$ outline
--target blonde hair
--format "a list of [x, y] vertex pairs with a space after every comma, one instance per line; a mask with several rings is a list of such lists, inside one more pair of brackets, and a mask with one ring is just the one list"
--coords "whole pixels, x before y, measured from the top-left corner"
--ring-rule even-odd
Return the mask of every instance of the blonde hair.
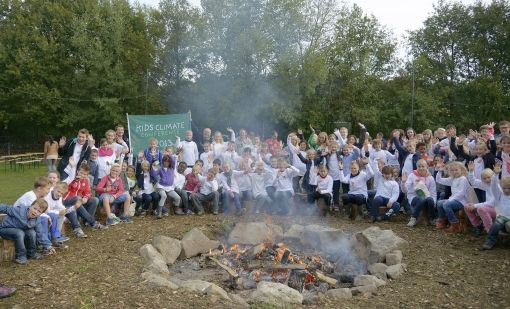
[[40, 188], [41, 187], [45, 187], [49, 186], [49, 182], [47, 178], [48, 177], [37, 177], [34, 183], [34, 189]]
[[506, 177], [502, 177], [500, 181], [500, 184], [501, 186], [506, 185], [510, 185], [510, 176], [504, 176]]
[[491, 178], [494, 174], [494, 171], [493, 170], [489, 168], [486, 168], [482, 170], [481, 175], [483, 177], [487, 177]]
[[121, 169], [121, 165], [118, 163], [114, 163], [111, 168], [110, 170], [114, 168], [117, 168]]
[[[458, 161], [452, 161], [454, 162], [450, 162], [447, 166], [448, 166], [448, 170], [450, 171], [451, 168], [459, 168], [461, 171], [462, 176], [467, 176], [468, 173], [466, 168], [463, 163], [462, 163]], [[450, 175], [451, 176], [452, 176], [451, 173], [449, 173]]]
[[38, 205], [40, 209], [41, 212], [45, 212], [47, 210], [48, 206], [48, 205], [47, 201], [43, 198], [39, 198], [32, 202], [31, 206]]
[[60, 181], [56, 183], [55, 188], [57, 190], [61, 190], [67, 192], [68, 190], [68, 184], [65, 182]]

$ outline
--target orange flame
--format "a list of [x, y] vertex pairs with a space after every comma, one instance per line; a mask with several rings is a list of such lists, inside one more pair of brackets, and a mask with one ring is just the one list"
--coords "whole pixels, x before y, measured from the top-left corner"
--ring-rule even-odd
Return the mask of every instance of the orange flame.
[[261, 271], [260, 270], [256, 270], [252, 272], [253, 278], [255, 282], [259, 282], [260, 280], [261, 275]]
[[308, 283], [314, 282], [316, 279], [314, 275], [310, 273], [307, 273], [305, 277], [305, 281], [304, 279], [305, 284]]

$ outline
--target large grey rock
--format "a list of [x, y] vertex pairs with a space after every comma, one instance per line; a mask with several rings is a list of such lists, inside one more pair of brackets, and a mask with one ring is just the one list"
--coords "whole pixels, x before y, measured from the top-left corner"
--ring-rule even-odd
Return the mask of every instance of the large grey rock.
[[325, 294], [325, 296], [334, 300], [340, 300], [345, 299], [352, 298], [352, 293], [350, 289], [348, 288], [337, 288], [339, 289], [334, 289], [328, 290]]
[[353, 296], [354, 295], [363, 294], [375, 292], [377, 289], [377, 287], [373, 284], [370, 285], [353, 287], [350, 289]]
[[386, 273], [388, 277], [388, 278], [395, 279], [399, 277], [404, 273], [405, 269], [405, 265], [403, 264], [399, 264], [390, 266], [386, 269]]
[[164, 276], [160, 275], [150, 272], [143, 272], [141, 276], [144, 280], [150, 287], [161, 288], [168, 288], [174, 290], [176, 290], [180, 287], [174, 283], [170, 281]]
[[371, 227], [355, 234], [353, 241], [353, 247], [358, 256], [366, 260], [370, 264], [381, 262], [385, 262], [386, 254], [395, 250], [404, 248], [408, 245], [407, 241], [395, 235], [393, 231], [389, 230], [382, 230], [378, 227]]
[[257, 290], [253, 292], [251, 299], [251, 303], [262, 303], [269, 304], [275, 306], [285, 306], [291, 304], [300, 304], [303, 302], [303, 298], [302, 294], [295, 290], [285, 285], [279, 283], [267, 282], [261, 281], [257, 286]]
[[249, 308], [249, 304], [247, 303], [245, 299], [240, 296], [236, 294], [230, 293], [229, 296], [232, 301], [233, 302], [243, 308]]
[[180, 288], [188, 291], [200, 293], [219, 297], [229, 301], [231, 301], [230, 297], [229, 297], [227, 292], [217, 285], [213, 283], [205, 281], [199, 280], [189, 280], [181, 282]]
[[240, 222], [235, 225], [233, 229], [230, 233], [228, 239], [228, 244], [240, 244], [255, 245], [269, 241], [273, 243], [280, 242], [283, 238], [283, 231], [281, 227], [275, 225], [267, 224], [263, 222], [252, 222], [248, 223]]
[[163, 257], [167, 265], [172, 265], [181, 254], [181, 243], [179, 240], [164, 236], [159, 235], [159, 236], [154, 237], [152, 244], [160, 253]]
[[376, 263], [369, 265], [367, 271], [368, 269], [369, 274], [373, 275], [379, 278], [380, 279], [385, 280], [387, 279], [386, 270], [388, 267], [386, 264], [382, 263]]
[[204, 233], [197, 228], [193, 228], [192, 230], [186, 233], [183, 237], [181, 241], [182, 250], [180, 256], [183, 259], [192, 257], [201, 254], [210, 252], [209, 250], [217, 248], [219, 245], [219, 241], [214, 240], [210, 240]]
[[386, 254], [386, 263], [388, 266], [395, 265], [402, 263], [402, 257], [403, 259], [402, 251], [398, 250], [396, 250]]
[[150, 272], [157, 274], [162, 274], [166, 275], [170, 273], [163, 257], [151, 244], [146, 244], [139, 249], [139, 252], [142, 257], [144, 257], [146, 264], [145, 262], [144, 270]]
[[205, 291], [206, 294], [208, 295], [212, 295], [217, 296], [225, 300], [231, 301], [231, 299], [226, 291], [222, 288], [215, 284], [211, 284]]
[[324, 252], [333, 254], [342, 249], [342, 238], [345, 236], [342, 230], [323, 226], [319, 225], [307, 225], [304, 229], [302, 239], [302, 244], [307, 247], [316, 248]]
[[354, 278], [354, 286], [361, 286], [374, 285], [377, 287], [382, 286], [386, 284], [386, 281], [380, 279], [375, 276], [371, 275], [360, 275]]
[[290, 241], [300, 243], [303, 237], [304, 231], [304, 226], [297, 224], [293, 224], [284, 234], [284, 240], [286, 241]]

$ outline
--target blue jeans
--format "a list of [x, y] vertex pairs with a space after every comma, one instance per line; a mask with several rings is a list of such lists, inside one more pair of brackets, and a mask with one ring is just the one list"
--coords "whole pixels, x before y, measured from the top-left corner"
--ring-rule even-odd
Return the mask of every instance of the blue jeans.
[[51, 222], [51, 226], [48, 226], [48, 222], [47, 218], [43, 217], [40, 217], [40, 226], [41, 224], [40, 230], [42, 234], [42, 237], [46, 238], [48, 242], [49, 241], [58, 238], [62, 236], [61, 233], [58, 228], [58, 215], [50, 212], [46, 214], [51, 218], [52, 224]]
[[427, 207], [427, 212], [429, 220], [430, 219], [434, 219], [435, 215], [434, 206], [434, 201], [432, 197], [426, 197], [428, 198], [418, 196], [413, 198], [411, 202], [411, 204], [414, 210], [413, 209], [412, 217], [417, 219], [422, 211], [423, 207]]
[[135, 197], [135, 201], [142, 204], [142, 208], [146, 211], [150, 208], [152, 202], [153, 207], [151, 208], [153, 209], [157, 209], [160, 198], [160, 196], [158, 192], [155, 191], [149, 194], [144, 193], [140, 196]]
[[[387, 198], [382, 196], [378, 196], [374, 198], [372, 205], [370, 209], [371, 215], [373, 217], [378, 217], [378, 211], [381, 206], [387, 207], [388, 201], [389, 203], [389, 198]], [[391, 213], [396, 214], [400, 208], [400, 204], [398, 202], [394, 202], [390, 208], [394, 211]]]
[[275, 201], [277, 206], [278, 204], [280, 208], [279, 211], [282, 214], [286, 214], [289, 212], [290, 208], [290, 199], [292, 195], [292, 191], [276, 191], [275, 194]]
[[343, 194], [342, 197], [342, 199], [344, 207], [345, 207], [345, 205], [352, 203], [359, 205], [366, 203], [366, 198], [364, 195], [360, 194]]
[[[95, 217], [96, 210], [99, 203], [99, 199], [95, 197], [91, 197], [88, 201], [76, 210], [78, 216], [80, 217], [91, 226], [94, 226], [95, 222], [96, 222]], [[80, 197], [76, 196], [74, 197], [63, 201], [64, 206], [69, 207], [74, 206]], [[68, 216], [69, 221], [70, 220]]]
[[367, 205], [366, 205], [369, 210], [372, 209], [372, 206], [375, 195], [377, 190], [373, 189], [374, 190], [368, 190], [367, 193], [368, 194]]
[[262, 194], [255, 197], [255, 207], [256, 211], [265, 211], [266, 207], [270, 205], [272, 201], [271, 200], [268, 195]]
[[485, 245], [492, 247], [495, 245], [500, 231], [505, 230], [505, 226], [506, 222], [510, 220], [505, 217], [501, 216], [497, 216], [493, 223], [492, 227], [491, 228], [488, 233], [487, 237], [485, 241]]
[[3, 238], [14, 241], [15, 249], [15, 253], [16, 259], [22, 259], [27, 257], [27, 255], [30, 257], [35, 255], [36, 251], [36, 231], [33, 229], [26, 229], [26, 230], [15, 228], [0, 228], [0, 236]]
[[187, 191], [183, 189], [174, 189], [181, 198], [183, 211], [186, 212], [188, 209], [189, 211], [189, 195]]
[[236, 210], [242, 209], [241, 208], [240, 196], [238, 193], [234, 192], [233, 191], [234, 197], [231, 197], [229, 193], [229, 192], [224, 191], [222, 194], [224, 212], [228, 212], [231, 211], [231, 201], [233, 201], [236, 208]]
[[461, 209], [463, 209], [463, 204], [456, 200], [441, 200], [440, 202], [439, 200], [437, 207], [438, 213], [438, 217], [439, 219], [443, 219], [447, 217], [449, 222], [452, 223], [458, 223], [458, 219], [455, 215], [455, 211]]

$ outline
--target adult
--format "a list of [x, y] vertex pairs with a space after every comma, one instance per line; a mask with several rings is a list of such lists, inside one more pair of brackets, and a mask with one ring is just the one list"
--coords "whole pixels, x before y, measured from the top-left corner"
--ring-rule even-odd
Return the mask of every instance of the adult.
[[212, 136], [212, 132], [210, 128], [204, 128], [202, 131], [202, 135], [201, 142], [200, 140], [197, 144], [199, 154], [203, 153], [204, 151], [204, 147], [202, 146], [206, 143], [212, 144], [213, 140]]
[[253, 146], [252, 141], [248, 136], [248, 135], [247, 131], [243, 128], [241, 128], [239, 132], [239, 137], [240, 138], [236, 139], [236, 150], [238, 154], [242, 154], [244, 148], [249, 147], [251, 148]]
[[122, 124], [118, 124], [115, 128], [115, 132], [116, 134], [115, 138], [115, 142], [120, 145], [125, 146], [122, 153], [121, 152], [121, 157], [119, 161], [120, 163], [126, 159], [126, 157], [128, 161], [128, 165], [133, 165], [133, 155], [130, 147], [129, 140], [129, 136], [124, 127]]
[[80, 166], [82, 162], [89, 160], [91, 149], [88, 138], [89, 131], [86, 129], [79, 129], [77, 137], [69, 140], [64, 136], [60, 139], [58, 153], [61, 157], [58, 167], [59, 172], [62, 180], [66, 180], [70, 176], [72, 180], [76, 174], [76, 169]]
[[46, 160], [49, 172], [58, 170], [56, 168], [56, 164], [58, 157], [59, 143], [52, 137], [54, 136], [49, 135], [47, 141], [45, 141], [44, 146], [44, 159]]
[[510, 136], [510, 122], [505, 120], [502, 121], [498, 123], [500, 134], [495, 135], [496, 142], [498, 143], [502, 136]]

